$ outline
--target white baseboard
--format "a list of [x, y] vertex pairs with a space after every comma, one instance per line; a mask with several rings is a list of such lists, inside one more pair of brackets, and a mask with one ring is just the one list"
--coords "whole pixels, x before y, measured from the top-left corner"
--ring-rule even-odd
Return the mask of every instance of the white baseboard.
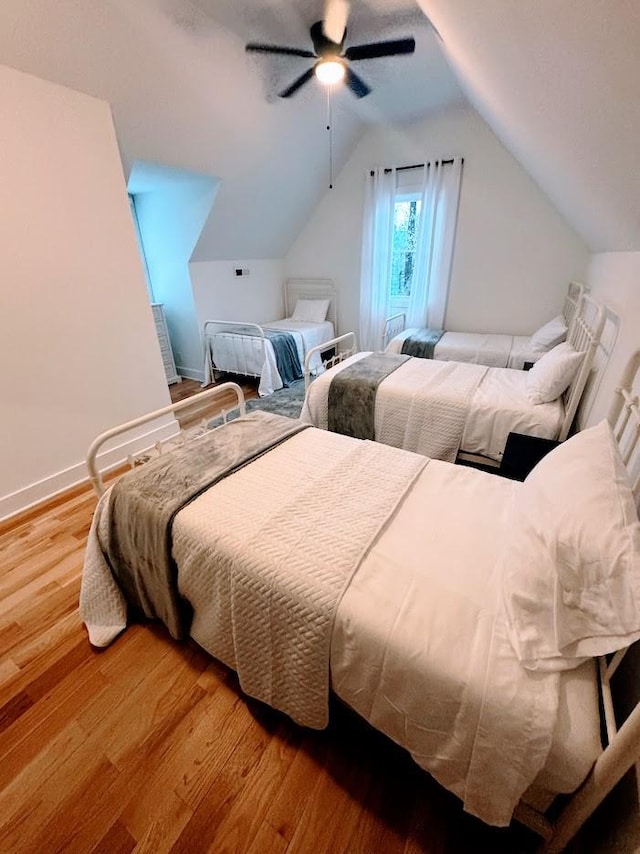
[[196, 380], [201, 383], [204, 382], [204, 370], [198, 370], [180, 366], [179, 365], [176, 369], [179, 375], [184, 378]]
[[[88, 481], [88, 472], [83, 461], [7, 495], [0, 497], [0, 521], [4, 521], [12, 516], [19, 514], [79, 484]], [[124, 463], [129, 455], [139, 453], [143, 450], [152, 446], [158, 441], [166, 440], [178, 432], [177, 422], [173, 420], [106, 451], [98, 456], [99, 468], [104, 471]]]

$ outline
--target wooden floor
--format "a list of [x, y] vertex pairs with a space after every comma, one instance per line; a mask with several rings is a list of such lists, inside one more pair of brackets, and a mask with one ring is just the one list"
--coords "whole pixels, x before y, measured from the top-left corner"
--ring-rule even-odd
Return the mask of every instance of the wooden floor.
[[96, 499], [87, 489], [76, 489], [71, 495], [0, 529], [0, 852], [176, 852], [362, 852], [368, 854], [402, 852], [526, 852], [534, 849], [536, 838], [518, 826], [508, 830], [491, 829], [462, 812], [459, 802], [419, 769], [405, 753], [337, 703], [330, 727], [321, 733], [302, 729], [280, 714], [242, 695], [235, 675], [190, 642], [176, 643], [158, 625], [132, 626], [102, 653], [91, 648], [77, 612], [84, 547]]

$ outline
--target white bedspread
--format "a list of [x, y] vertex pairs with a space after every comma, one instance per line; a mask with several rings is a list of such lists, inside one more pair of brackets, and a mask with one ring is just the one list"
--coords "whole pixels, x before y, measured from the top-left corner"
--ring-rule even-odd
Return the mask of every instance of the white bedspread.
[[497, 461], [501, 460], [509, 432], [517, 432], [542, 438], [556, 439], [563, 424], [565, 410], [562, 398], [543, 404], [532, 404], [527, 396], [526, 389], [527, 372], [490, 367], [475, 391], [461, 444], [461, 450], [469, 453], [478, 454]]
[[[519, 484], [464, 468], [428, 460], [425, 468], [360, 565], [338, 607], [331, 645], [331, 679], [336, 693], [377, 728], [411, 751], [417, 762], [463, 799], [465, 808], [489, 823], [506, 824], [519, 798], [545, 763], [554, 728], [559, 680], [524, 671], [516, 659], [497, 619], [498, 581], [493, 572], [508, 520], [512, 494]], [[215, 619], [216, 598], [194, 559], [183, 562], [182, 555], [235, 529], [234, 543], [227, 547], [245, 557], [245, 540], [236, 522], [240, 512], [245, 533], [251, 524], [267, 550], [287, 524], [287, 485], [295, 481], [312, 482], [329, 461], [340, 457], [343, 444], [358, 441], [326, 432], [308, 429], [222, 482], [181, 512], [176, 520], [176, 551], [180, 589], [196, 606], [191, 636], [216, 656], [224, 643], [230, 655], [229, 640], [211, 638], [210, 626]], [[334, 559], [333, 534], [315, 529], [298, 544], [301, 551], [321, 562]], [[357, 525], [363, 514], [340, 508], [328, 515], [337, 527]], [[391, 471], [382, 464], [376, 471], [383, 492]]]
[[[534, 362], [543, 355], [543, 351], [534, 351], [530, 345], [530, 337], [490, 333], [478, 333], [446, 331], [434, 347], [434, 359], [442, 361], [455, 361], [479, 364], [491, 367], [507, 367], [521, 370], [526, 362]], [[404, 340], [415, 332], [417, 328], [409, 328], [401, 332], [390, 341], [386, 348], [386, 352], [401, 353]]]
[[[545, 404], [532, 405], [526, 394], [526, 372], [471, 364], [412, 358], [381, 382], [376, 396], [375, 429], [376, 440], [442, 460], [454, 461], [458, 451], [476, 454], [498, 461], [502, 458], [508, 433], [513, 431], [550, 439], [558, 436], [564, 417], [564, 405], [562, 399]], [[368, 354], [358, 353], [323, 374], [310, 385], [300, 417], [304, 421], [322, 429], [328, 428], [328, 389], [333, 376], [343, 368]], [[454, 429], [463, 431], [458, 436]]]
[[[375, 404], [375, 441], [454, 463], [460, 446], [471, 400], [475, 390], [488, 369], [484, 366], [419, 359], [409, 359], [383, 380], [378, 387]], [[365, 352], [353, 355], [315, 380], [309, 387], [300, 419], [322, 429], [328, 428], [328, 391], [333, 376], [369, 354]]]

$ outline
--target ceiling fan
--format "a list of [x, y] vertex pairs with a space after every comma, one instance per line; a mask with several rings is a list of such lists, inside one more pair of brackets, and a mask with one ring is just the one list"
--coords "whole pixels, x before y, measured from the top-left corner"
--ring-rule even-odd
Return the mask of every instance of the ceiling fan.
[[324, 83], [331, 84], [343, 79], [353, 94], [360, 99], [372, 91], [368, 84], [349, 67], [348, 62], [413, 53], [415, 49], [415, 41], [413, 37], [364, 44], [352, 46], [343, 51], [347, 30], [348, 2], [344, 0], [331, 0], [327, 4], [324, 20], [316, 22], [309, 28], [313, 51], [303, 49], [251, 42], [246, 45], [246, 52], [268, 53], [315, 59], [315, 64], [278, 95], [283, 98], [288, 98], [293, 95], [315, 75]]

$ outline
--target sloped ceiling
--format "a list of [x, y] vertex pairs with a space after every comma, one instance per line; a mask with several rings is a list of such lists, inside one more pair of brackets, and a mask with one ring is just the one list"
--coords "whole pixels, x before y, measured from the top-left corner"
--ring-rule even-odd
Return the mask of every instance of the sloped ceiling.
[[[214, 207], [194, 253], [194, 260], [283, 257], [328, 186], [329, 170], [326, 94], [313, 81], [290, 100], [278, 99], [275, 94], [305, 69], [302, 59], [246, 55], [243, 44], [248, 40], [307, 46], [309, 26], [323, 16], [323, 0], [80, 0], [2, 0], [0, 7], [0, 62], [110, 101], [126, 173], [136, 161], [160, 163], [221, 179]], [[360, 102], [345, 90], [336, 94], [333, 105], [333, 161], [337, 174], [368, 122], [405, 122], [464, 98], [433, 32], [414, 0], [354, 0], [349, 25], [349, 44], [413, 34], [418, 45], [414, 56], [372, 61], [360, 70], [375, 91]]]
[[640, 170], [637, 163], [640, 146], [640, 2], [634, 0], [434, 0], [419, 0], [421, 7], [441, 35], [447, 55], [468, 98], [500, 138], [544, 190], [593, 251], [640, 250]]

